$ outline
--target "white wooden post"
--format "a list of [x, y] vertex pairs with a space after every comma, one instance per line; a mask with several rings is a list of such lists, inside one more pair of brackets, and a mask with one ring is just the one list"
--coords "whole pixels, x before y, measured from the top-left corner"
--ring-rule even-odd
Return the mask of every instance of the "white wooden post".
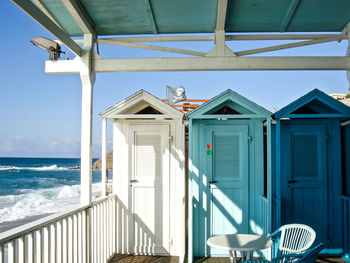
[[[272, 141], [271, 134], [271, 119], [267, 118], [266, 122], [267, 126], [266, 129], [267, 133], [266, 138], [267, 154], [266, 159], [267, 157], [267, 190], [268, 208], [268, 212], [267, 210], [268, 216], [268, 221], [267, 219], [268, 225], [266, 234], [271, 234], [272, 228], [272, 219], [273, 221], [272, 212], [272, 190], [273, 192], [272, 185], [272, 152], [271, 145]], [[268, 248], [267, 253], [267, 259], [270, 260], [272, 259], [272, 250]]]
[[102, 195], [103, 197], [106, 196], [106, 191], [108, 179], [107, 176], [108, 176], [107, 169], [107, 119], [103, 117], [102, 122], [102, 164], [101, 169], [102, 181], [101, 179]]
[[92, 34], [84, 34], [84, 52], [81, 58], [82, 63], [81, 66], [80, 75], [82, 83], [82, 104], [81, 127], [81, 205], [87, 205], [91, 203], [92, 199], [91, 195], [92, 173], [92, 113], [93, 91], [93, 87], [95, 80], [95, 73], [92, 72], [92, 67], [91, 63], [92, 59], [92, 54], [95, 38]]

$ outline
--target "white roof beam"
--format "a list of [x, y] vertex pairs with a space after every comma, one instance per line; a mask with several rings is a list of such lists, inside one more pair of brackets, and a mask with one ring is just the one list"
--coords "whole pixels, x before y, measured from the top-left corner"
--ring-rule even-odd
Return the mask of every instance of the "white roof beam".
[[119, 42], [114, 40], [110, 41], [108, 40], [110, 39], [99, 39], [98, 43], [107, 44], [111, 44], [120, 46], [124, 46], [128, 47], [145, 49], [159, 51], [175, 53], [197, 56], [204, 56], [208, 53], [195, 51], [181, 49], [165, 47], [150, 45], [149, 45], [134, 43], [119, 41]]
[[[344, 34], [260, 34], [238, 35], [225, 35], [225, 41], [248, 40], [302, 40], [319, 39], [323, 39], [338, 36], [343, 39], [347, 39], [347, 34], [344, 30]], [[131, 43], [132, 42], [174, 42], [197, 41], [215, 41], [215, 35], [203, 35], [199, 36], [193, 35], [195, 36], [166, 36], [144, 37], [121, 37], [101, 38], [97, 39], [98, 44], [102, 41], [108, 41], [108, 44], [113, 44], [114, 40], [116, 43], [123, 42]], [[79, 44], [83, 42], [83, 40], [74, 40]]]
[[83, 7], [78, 0], [62, 0], [63, 4], [65, 5], [67, 9], [79, 26], [80, 27], [84, 34], [94, 34], [96, 37], [96, 31], [93, 23]]
[[280, 28], [280, 32], [285, 32], [289, 25], [294, 15], [301, 0], [292, 0], [292, 1], [286, 14], [286, 15], [283, 20]]
[[149, 0], [143, 0], [145, 1], [146, 11], [148, 15], [149, 21], [151, 25], [153, 33], [156, 34], [158, 34], [158, 30], [155, 22], [153, 11], [151, 6]]
[[33, 1], [40, 10], [49, 18], [59, 27], [62, 28], [61, 26], [52, 15], [41, 2], [40, 0], [33, 0]]
[[318, 39], [293, 43], [279, 45], [268, 47], [261, 48], [243, 51], [239, 51], [234, 53], [238, 56], [240, 56], [249, 55], [254, 54], [267, 52], [280, 50], [298, 47], [306, 46], [311, 45], [328, 42], [334, 41], [338, 41], [343, 39], [342, 35], [337, 35], [332, 37], [323, 39]]
[[213, 57], [220, 56], [235, 56], [231, 49], [228, 48], [225, 43], [226, 38], [225, 35], [225, 30], [226, 16], [227, 10], [228, 0], [218, 0], [217, 15], [217, 20], [215, 32], [215, 47], [209, 52], [207, 56]]
[[[212, 71], [219, 70], [350, 70], [350, 57], [333, 57], [335, 56], [323, 57], [308, 56], [300, 57], [260, 57], [216, 57], [194, 58], [153, 58], [131, 59], [95, 59], [93, 62], [93, 71], [97, 73], [110, 72], [149, 72], [172, 71], [203, 71], [208, 70]], [[45, 69], [46, 73], [79, 73], [81, 66], [79, 60], [62, 60], [54, 62], [46, 61]]]
[[226, 16], [227, 10], [228, 0], [218, 0], [217, 17], [216, 30], [219, 31], [225, 31]]
[[350, 30], [350, 21], [344, 28], [342, 31], [343, 36], [344, 35], [348, 35]]
[[226, 41], [243, 40], [302, 40], [319, 39], [323, 39], [332, 37], [337, 36], [341, 37], [344, 39], [348, 38], [342, 34], [337, 33], [339, 34], [265, 34], [233, 35], [226, 35]]
[[10, 0], [31, 17], [49, 32], [62, 42], [62, 43], [74, 53], [78, 56], [80, 57], [82, 53], [82, 48], [70, 38], [70, 36], [59, 27], [49, 18], [33, 3], [29, 0]]

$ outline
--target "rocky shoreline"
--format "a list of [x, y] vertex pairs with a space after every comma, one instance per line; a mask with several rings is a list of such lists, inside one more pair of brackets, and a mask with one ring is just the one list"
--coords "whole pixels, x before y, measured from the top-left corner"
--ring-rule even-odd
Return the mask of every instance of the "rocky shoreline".
[[[113, 168], [113, 151], [109, 151], [111, 152], [107, 153], [107, 169], [112, 170]], [[100, 170], [102, 167], [102, 160], [101, 158], [99, 159], [94, 163], [93, 168], [93, 169], [98, 170]]]

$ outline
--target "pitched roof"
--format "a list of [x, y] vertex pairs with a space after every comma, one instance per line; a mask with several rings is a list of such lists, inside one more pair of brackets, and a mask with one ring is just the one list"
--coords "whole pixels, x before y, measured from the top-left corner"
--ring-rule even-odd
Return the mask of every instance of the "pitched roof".
[[106, 118], [116, 118], [115, 115], [122, 119], [123, 115], [127, 118], [134, 116], [134, 118], [143, 116], [147, 118], [147, 115], [151, 117], [155, 115], [164, 115], [164, 118], [183, 118], [183, 113], [169, 105], [153, 95], [149, 93], [144, 90], [140, 90], [122, 101], [109, 108], [105, 112], [100, 113], [101, 117]]
[[228, 117], [226, 118], [268, 118], [271, 116], [271, 112], [242, 96], [232, 90], [228, 89], [210, 100], [206, 102], [196, 109], [192, 111], [188, 114], [188, 119], [205, 118], [215, 118], [223, 115]]
[[331, 118], [350, 118], [350, 108], [341, 102], [337, 100], [326, 94], [318, 89], [314, 89], [308, 93], [284, 107], [272, 115], [274, 119], [284, 118], [320, 118], [324, 117]]

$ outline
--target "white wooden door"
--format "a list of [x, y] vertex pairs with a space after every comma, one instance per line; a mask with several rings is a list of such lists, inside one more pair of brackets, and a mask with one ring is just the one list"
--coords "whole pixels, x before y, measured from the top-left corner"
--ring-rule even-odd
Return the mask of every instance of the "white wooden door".
[[135, 125], [131, 127], [132, 151], [132, 170], [129, 187], [129, 196], [131, 199], [132, 212], [131, 233], [130, 240], [135, 254], [168, 254], [169, 250], [169, 174], [169, 160], [170, 156], [169, 151], [169, 125]]

